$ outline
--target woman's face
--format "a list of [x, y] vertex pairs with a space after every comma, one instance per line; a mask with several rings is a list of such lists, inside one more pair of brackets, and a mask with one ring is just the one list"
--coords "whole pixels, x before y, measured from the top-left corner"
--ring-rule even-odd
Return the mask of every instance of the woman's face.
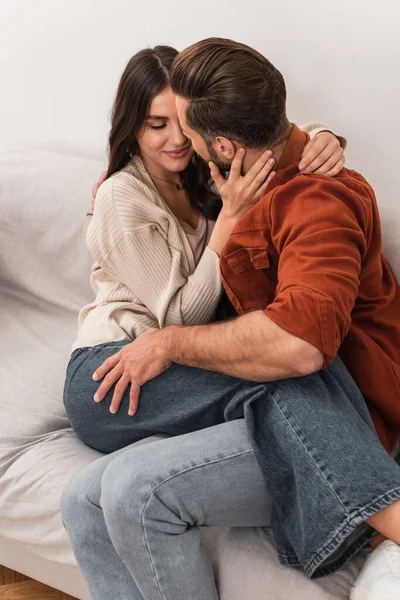
[[178, 119], [175, 103], [175, 97], [169, 87], [152, 99], [147, 116], [138, 137], [138, 142], [141, 156], [150, 172], [156, 169], [177, 173], [184, 170], [190, 162], [193, 152], [190, 140], [183, 135]]

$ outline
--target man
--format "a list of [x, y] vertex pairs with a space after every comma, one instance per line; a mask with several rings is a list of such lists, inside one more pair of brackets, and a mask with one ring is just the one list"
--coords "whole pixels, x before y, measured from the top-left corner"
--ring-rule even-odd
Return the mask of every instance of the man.
[[[226, 291], [239, 316], [227, 322], [195, 327], [168, 327], [162, 330], [149, 330], [104, 363], [93, 376], [96, 381], [107, 375], [97, 392], [100, 401], [121, 378], [131, 381], [130, 408], [139, 413], [131, 420], [132, 441], [154, 433], [180, 434], [244, 416], [255, 447], [256, 456], [273, 502], [272, 524], [281, 562], [302, 566], [310, 577], [322, 576], [339, 568], [379, 532], [381, 545], [372, 555], [351, 594], [354, 600], [399, 598], [400, 470], [388, 453], [393, 453], [400, 432], [400, 291], [389, 265], [380, 252], [379, 216], [371, 187], [359, 174], [344, 169], [335, 179], [299, 174], [297, 166], [308, 137], [286, 118], [286, 92], [283, 77], [263, 56], [246, 46], [227, 40], [209, 39], [184, 50], [175, 62], [171, 81], [182, 128], [198, 154], [213, 161], [212, 173], [223, 199], [225, 186], [240, 181], [240, 173], [226, 182], [215, 165], [227, 171], [235, 159], [246, 174], [265, 151], [273, 150], [277, 172], [262, 198], [235, 227], [221, 255], [221, 270]], [[186, 584], [174, 589], [166, 574], [152, 582], [149, 567], [156, 555], [150, 548], [167, 540], [167, 533], [186, 533], [188, 524], [202, 523], [209, 506], [201, 494], [195, 507], [171, 508], [177, 498], [162, 496], [150, 518], [155, 489], [167, 480], [154, 471], [139, 485], [137, 470], [145, 453], [133, 450], [138, 459], [133, 466], [127, 453], [111, 461], [103, 476], [102, 507], [110, 540], [146, 599], [157, 589], [160, 598], [214, 598], [216, 591], [184, 576], [185, 558], [196, 554], [186, 537], [174, 537], [175, 563], [182, 569], [175, 577]], [[132, 560], [131, 538], [138, 539], [143, 529], [148, 558]], [[204, 566], [203, 580], [209, 580], [209, 571], [197, 555], [196, 570]], [[112, 391], [114, 407], [121, 402], [123, 389]], [[338, 350], [357, 386], [338, 356]], [[140, 500], [132, 500], [132, 489]], [[65, 501], [64, 518], [69, 512]], [[175, 387], [181, 377], [181, 390]]]

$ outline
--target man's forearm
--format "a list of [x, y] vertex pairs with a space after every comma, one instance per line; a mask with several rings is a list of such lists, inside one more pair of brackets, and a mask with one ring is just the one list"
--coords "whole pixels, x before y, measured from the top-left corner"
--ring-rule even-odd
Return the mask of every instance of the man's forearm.
[[279, 327], [262, 311], [255, 311], [226, 322], [195, 326], [170, 326], [160, 331], [161, 350], [168, 359], [179, 364], [215, 371], [251, 381], [270, 381], [304, 375], [317, 370], [322, 367], [322, 355], [316, 348]]

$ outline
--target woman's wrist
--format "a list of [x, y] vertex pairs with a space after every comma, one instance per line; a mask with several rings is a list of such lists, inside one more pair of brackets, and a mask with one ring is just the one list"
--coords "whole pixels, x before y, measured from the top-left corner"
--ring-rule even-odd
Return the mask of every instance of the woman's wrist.
[[220, 255], [221, 251], [228, 239], [234, 227], [240, 218], [235, 217], [228, 213], [222, 208], [214, 227], [213, 232], [209, 241], [208, 247], [219, 255]]

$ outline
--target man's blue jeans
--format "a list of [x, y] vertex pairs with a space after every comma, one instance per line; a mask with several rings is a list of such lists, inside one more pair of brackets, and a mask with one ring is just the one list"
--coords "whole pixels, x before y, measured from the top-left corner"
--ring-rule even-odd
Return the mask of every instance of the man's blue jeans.
[[272, 501], [249, 439], [244, 419], [233, 421], [188, 434], [150, 443], [146, 440], [105, 456], [89, 465], [73, 478], [62, 495], [62, 514], [78, 564], [85, 580], [92, 600], [218, 600], [218, 595], [210, 562], [202, 543], [199, 526], [220, 525], [250, 527], [271, 525]]
[[[250, 382], [208, 371], [175, 365], [142, 387], [139, 408], [134, 418], [127, 415], [129, 393], [125, 396], [118, 413], [114, 416], [108, 411], [112, 390], [101, 404], [96, 404], [92, 399], [98, 385], [90, 376], [106, 358], [119, 350], [125, 343], [119, 342], [79, 350], [74, 353], [68, 366], [64, 400], [68, 416], [74, 430], [85, 443], [104, 452], [112, 452], [154, 434], [180, 435], [244, 417], [254, 453], [273, 501], [272, 526], [281, 562], [302, 567], [311, 578], [334, 572], [346, 562], [375, 534], [363, 521], [400, 497], [400, 469], [380, 444], [362, 396], [339, 357], [326, 369], [306, 377], [267, 383]], [[115, 486], [111, 493], [116, 495], [115, 501], [124, 515], [123, 503], [129, 503], [129, 494]], [[129, 523], [125, 521], [122, 528], [129, 533]], [[181, 560], [185, 563], [186, 556], [182, 553]]]

